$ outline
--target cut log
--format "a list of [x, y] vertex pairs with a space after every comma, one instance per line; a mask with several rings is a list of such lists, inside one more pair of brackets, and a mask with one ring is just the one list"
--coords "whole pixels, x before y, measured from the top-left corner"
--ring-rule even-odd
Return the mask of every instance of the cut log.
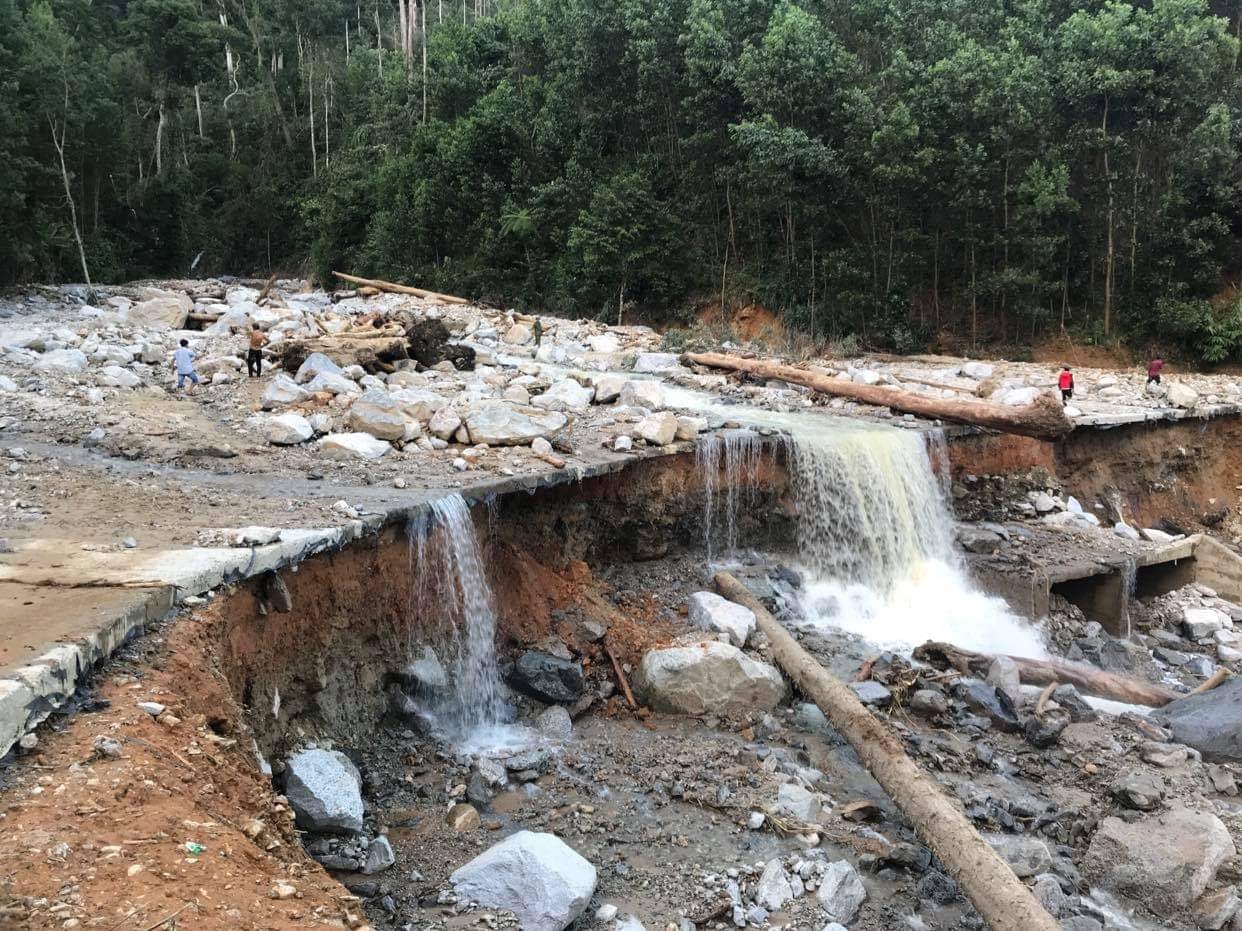
[[280, 344], [277, 350], [281, 367], [291, 373], [295, 372], [305, 359], [312, 353], [322, 353], [342, 368], [355, 364], [360, 365], [370, 373], [392, 370], [391, 363], [408, 358], [407, 343], [403, 335], [353, 336], [335, 335], [288, 341]]
[[930, 847], [993, 931], [1059, 931], [1060, 927], [994, 849], [980, 835], [942, 788], [916, 765], [905, 752], [899, 739], [860, 702], [853, 692], [824, 669], [739, 581], [726, 572], [715, 575], [716, 590], [723, 596], [750, 609], [770, 643], [775, 660], [805, 694], [814, 700], [833, 726], [846, 738], [867, 768]]
[[[1171, 691], [1147, 682], [1064, 661], [1052, 660], [1038, 660], [1016, 656], [1011, 658], [1017, 666], [1021, 683], [1044, 687], [1054, 683], [1073, 685], [1081, 692], [1098, 697], [1130, 704], [1160, 707], [1180, 696]], [[951, 667], [967, 675], [984, 679], [995, 657], [961, 649], [950, 644], [930, 641], [915, 649], [914, 658], [940, 668]]]
[[369, 287], [388, 292], [406, 294], [442, 303], [466, 305], [471, 303], [469, 300], [459, 297], [376, 279], [368, 279], [333, 271], [333, 275], [343, 280], [365, 287]]
[[1018, 407], [976, 400], [932, 397], [888, 386], [858, 384], [846, 379], [834, 378], [775, 362], [720, 353], [684, 353], [681, 358], [683, 363], [741, 372], [761, 378], [779, 380], [803, 386], [824, 394], [842, 397], [928, 418], [969, 424], [1009, 433], [1056, 441], [1074, 429], [1060, 402], [1048, 392], [1042, 393], [1030, 404]]

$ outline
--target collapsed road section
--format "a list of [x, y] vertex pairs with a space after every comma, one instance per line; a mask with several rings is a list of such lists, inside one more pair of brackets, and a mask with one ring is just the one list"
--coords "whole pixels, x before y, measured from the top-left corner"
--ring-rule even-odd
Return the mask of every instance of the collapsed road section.
[[[51, 436], [7, 435], [8, 481], [24, 498], [3, 559], [4, 584], [25, 625], [6, 641], [5, 680], [26, 689], [3, 770], [0, 914], [21, 928], [585, 927], [1114, 928], [1227, 928], [1239, 920], [1237, 781], [1240, 640], [1236, 421], [1227, 406], [1165, 407], [1144, 396], [1128, 421], [1103, 408], [1061, 440], [997, 436], [682, 367], [675, 356], [600, 360], [631, 339], [654, 351], [657, 337], [584, 324], [535, 344], [465, 316], [452, 335], [475, 349], [475, 371], [409, 365], [359, 375], [353, 393], [308, 392], [295, 413], [396, 432], [385, 404], [354, 410], [369, 392], [407, 393], [403, 371], [425, 378], [417, 411], [400, 410], [402, 439], [329, 426], [321, 438], [361, 433], [390, 447], [365, 463], [259, 440], [276, 411], [226, 419], [250, 396], [226, 378], [201, 402], [164, 399], [153, 387], [99, 389], [125, 431], [114, 446], [89, 442], [82, 411], [47, 403], [58, 381], [27, 371], [19, 401], [59, 426]], [[471, 410], [489, 404], [567, 421], [542, 444], [499, 445], [471, 435]], [[237, 457], [194, 455], [183, 432], [142, 434], [146, 404], [193, 404]], [[891, 764], [917, 775], [955, 826], [924, 818], [854, 729], [876, 729]], [[886, 378], [898, 363], [857, 361], [848, 379]], [[461, 421], [444, 439], [426, 431], [447, 410]], [[295, 318], [330, 321], [346, 298]], [[248, 387], [258, 408], [279, 374]], [[90, 390], [91, 360], [66, 392]], [[848, 699], [824, 699], [824, 676]]]

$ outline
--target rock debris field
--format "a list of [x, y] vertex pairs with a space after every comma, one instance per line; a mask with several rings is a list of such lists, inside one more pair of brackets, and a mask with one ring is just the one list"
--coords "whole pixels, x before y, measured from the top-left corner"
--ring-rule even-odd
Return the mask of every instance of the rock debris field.
[[[505, 727], [523, 739], [480, 752], [437, 731], [432, 712], [450, 700], [457, 672], [436, 642], [401, 644], [407, 656], [365, 687], [383, 691], [386, 711], [365, 736], [316, 727], [309, 711], [268, 760], [246, 722], [280, 714], [281, 697], [232, 696], [207, 632], [229, 613], [227, 588], [193, 597], [124, 646], [100, 676], [0, 762], [0, 920], [25, 928], [494, 928], [694, 931], [698, 929], [978, 929], [986, 926], [958, 883], [816, 706], [790, 686], [752, 612], [712, 593], [702, 554], [671, 554], [639, 563], [573, 569], [578, 601], [561, 604], [540, 636], [505, 644], [496, 671]], [[91, 298], [71, 286], [0, 297], [0, 593], [12, 619], [0, 623], [0, 669], [8, 672], [58, 637], [39, 622], [90, 603], [82, 590], [155, 551], [262, 548], [295, 531], [377, 520], [409, 494], [459, 490], [674, 451], [739, 421], [777, 432], [784, 416], [830, 414], [918, 429], [916, 419], [774, 383], [752, 384], [685, 367], [658, 332], [408, 298], [213, 279], [103, 289]], [[1065, 930], [1242, 929], [1242, 800], [1242, 659], [1242, 606], [1198, 581], [1130, 598], [1131, 636], [1117, 639], [1056, 592], [1038, 628], [1051, 657], [1168, 690], [1175, 699], [1157, 710], [1099, 700], [1070, 684], [1030, 685], [1003, 655], [972, 671], [923, 663], [800, 616], [808, 581], [784, 553], [739, 549], [730, 567], [888, 727]], [[956, 533], [963, 557], [1038, 563], [1046, 552], [1133, 554], [1181, 541], [1182, 533], [1105, 518], [1052, 483], [1028, 481], [979, 493], [959, 483], [945, 497], [977, 512]], [[1081, 428], [1238, 413], [1240, 378], [1174, 374], [1149, 387], [1143, 372], [1079, 371], [1069, 415]], [[1056, 367], [1002, 362], [864, 358], [811, 362], [852, 381], [1021, 405], [1055, 384]], [[171, 355], [184, 338], [195, 355], [198, 390], [178, 392]], [[267, 336], [263, 376], [248, 378], [245, 356], [253, 323]], [[642, 603], [646, 640], [623, 646], [620, 615]]]

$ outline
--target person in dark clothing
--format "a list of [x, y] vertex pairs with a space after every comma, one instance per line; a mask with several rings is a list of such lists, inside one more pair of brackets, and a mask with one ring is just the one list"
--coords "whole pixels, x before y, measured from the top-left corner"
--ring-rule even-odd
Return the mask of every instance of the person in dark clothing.
[[543, 334], [543, 327], [540, 318], [536, 317], [534, 321], [533, 330], [534, 341], [536, 347], [540, 347]]
[[270, 340], [260, 328], [258, 323], [253, 323], [249, 336], [249, 345], [246, 360], [249, 377], [260, 377], [262, 368], [262, 349]]
[[1149, 362], [1147, 368], [1147, 384], [1155, 383], [1160, 385], [1162, 370], [1165, 364], [1163, 359], [1156, 355]]
[[1074, 384], [1073, 374], [1068, 366], [1063, 365], [1058, 381], [1058, 385], [1061, 393], [1063, 405], [1067, 403], [1073, 396]]

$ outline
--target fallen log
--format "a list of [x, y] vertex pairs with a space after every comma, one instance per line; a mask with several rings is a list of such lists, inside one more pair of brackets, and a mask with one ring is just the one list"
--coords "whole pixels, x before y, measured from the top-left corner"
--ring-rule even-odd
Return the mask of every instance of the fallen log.
[[1057, 931], [1060, 927], [936, 782], [926, 774], [907, 756], [899, 739], [868, 710], [850, 689], [827, 672], [735, 577], [725, 572], [714, 576], [719, 594], [750, 609], [768, 640], [777, 663], [816, 704], [858, 754], [861, 760], [933, 851], [993, 931]]
[[824, 394], [843, 397], [924, 417], [974, 425], [1008, 433], [1056, 441], [1074, 429], [1059, 400], [1048, 393], [1042, 393], [1030, 404], [1018, 407], [977, 400], [933, 397], [889, 386], [860, 384], [844, 379], [831, 377], [767, 360], [749, 359], [722, 353], [685, 353], [680, 357], [683, 363], [741, 372], [763, 378], [779, 380], [803, 386]]
[[280, 344], [278, 351], [280, 366], [289, 373], [295, 372], [310, 354], [318, 352], [326, 356], [342, 368], [357, 364], [372, 373], [391, 370], [391, 363], [408, 358], [407, 342], [403, 335], [375, 335], [377, 336], [330, 335], [290, 341]]
[[[1081, 692], [1101, 698], [1132, 704], [1153, 707], [1160, 707], [1180, 696], [1175, 693], [1154, 684], [1088, 667], [1057, 660], [1038, 660], [1016, 656], [1010, 658], [1016, 663], [1021, 683], [1037, 686], [1047, 686], [1053, 684], [1071, 684]], [[914, 650], [914, 658], [940, 668], [951, 667], [965, 674], [984, 679], [995, 657], [962, 649], [947, 643], [929, 641]]]
[[388, 292], [406, 294], [442, 303], [466, 305], [472, 303], [468, 300], [460, 297], [376, 279], [368, 279], [334, 271], [333, 275], [343, 280], [365, 287], [369, 287]]

